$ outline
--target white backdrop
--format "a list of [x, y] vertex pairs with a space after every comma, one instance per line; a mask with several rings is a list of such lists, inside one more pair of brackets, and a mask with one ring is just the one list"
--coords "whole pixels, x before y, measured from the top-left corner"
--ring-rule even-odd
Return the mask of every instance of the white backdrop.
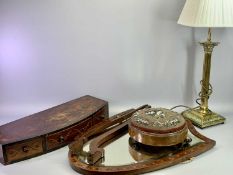
[[[166, 1], [162, 0], [58, 0], [43, 0], [37, 1], [21, 0], [17, 1], [11, 0], [0, 0], [0, 7], [0, 103], [1, 109], [0, 113], [1, 117], [21, 117], [32, 112], [37, 112], [48, 107], [62, 103], [86, 94], [96, 96], [110, 101], [110, 109], [119, 106], [136, 106], [146, 103], [168, 107], [179, 104], [194, 105], [194, 101], [200, 89], [199, 81], [202, 76], [203, 48], [197, 44], [207, 38], [207, 29], [197, 29], [181, 26], [176, 23], [185, 1], [181, 0]], [[217, 106], [221, 111], [223, 107], [231, 107], [233, 100], [233, 92], [231, 87], [233, 86], [232, 29], [215, 29], [213, 35], [214, 40], [222, 42], [219, 46], [215, 48], [213, 55], [211, 78], [215, 93], [211, 96], [210, 106]]]
[[[84, 95], [89, 94], [109, 101], [111, 115], [117, 111], [141, 105], [147, 103], [157, 106], [169, 107], [180, 104], [195, 106], [194, 102], [200, 89], [199, 82], [202, 76], [203, 50], [197, 43], [206, 39], [208, 30], [202, 28], [196, 29], [178, 25], [177, 21], [183, 7], [185, 0], [50, 0], [0, 0], [0, 122], [3, 124], [13, 120], [45, 109]], [[217, 112], [233, 112], [232, 106], [233, 100], [233, 69], [232, 48], [233, 50], [232, 29], [213, 29], [213, 40], [222, 42], [219, 46], [215, 48], [213, 55], [211, 82], [214, 88], [214, 93], [210, 99], [210, 108]]]

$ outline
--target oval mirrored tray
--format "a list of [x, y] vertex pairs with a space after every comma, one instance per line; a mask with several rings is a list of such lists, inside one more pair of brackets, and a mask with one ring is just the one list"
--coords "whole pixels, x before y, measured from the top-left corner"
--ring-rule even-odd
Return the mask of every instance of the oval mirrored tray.
[[145, 105], [137, 109], [131, 109], [105, 120], [105, 121], [85, 133], [80, 137], [75, 139], [77, 140], [69, 145], [69, 161], [72, 168], [76, 171], [83, 174], [138, 174], [157, 170], [171, 166], [185, 161], [197, 156], [202, 153], [210, 149], [215, 145], [215, 141], [208, 138], [197, 132], [191, 122], [187, 120], [188, 132], [188, 136], [183, 143], [167, 147], [157, 147], [144, 145], [130, 138], [128, 132], [128, 120], [136, 110], [151, 107], [147, 105]]

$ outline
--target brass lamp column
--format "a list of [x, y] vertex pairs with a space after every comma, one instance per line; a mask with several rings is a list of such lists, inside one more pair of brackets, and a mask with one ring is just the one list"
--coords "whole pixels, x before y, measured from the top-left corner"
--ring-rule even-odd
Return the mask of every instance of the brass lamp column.
[[204, 48], [205, 55], [204, 58], [203, 69], [203, 73], [201, 83], [201, 91], [199, 94], [200, 98], [196, 100], [199, 105], [199, 100], [201, 100], [200, 106], [191, 110], [189, 110], [182, 112], [183, 116], [191, 120], [193, 123], [201, 128], [204, 128], [210, 126], [219, 124], [224, 123], [225, 119], [225, 118], [216, 113], [212, 112], [208, 107], [208, 102], [209, 98], [212, 93], [212, 87], [210, 83], [210, 78], [211, 62], [211, 58], [213, 50], [213, 48], [219, 44], [218, 42], [212, 42], [211, 39], [211, 28], [209, 28], [207, 41], [205, 42], [200, 43]]
[[203, 46], [205, 54], [204, 58], [203, 69], [203, 74], [201, 84], [202, 86], [201, 91], [199, 94], [201, 102], [200, 109], [201, 109], [201, 113], [206, 114], [207, 114], [210, 112], [208, 108], [208, 101], [209, 97], [212, 93], [212, 87], [209, 82], [210, 82], [210, 77], [211, 63], [211, 59], [213, 48], [219, 44], [218, 42], [212, 42], [211, 39], [211, 28], [209, 28], [208, 34], [208, 38], [206, 42], [199, 43]]
[[201, 128], [204, 128], [210, 126], [219, 124], [224, 123], [225, 119], [221, 116], [211, 111], [208, 106], [208, 102], [209, 98], [212, 93], [212, 87], [210, 83], [211, 58], [214, 47], [218, 45], [219, 43], [211, 41], [211, 28], [218, 27], [233, 27], [233, 5], [232, 0], [186, 0], [186, 2], [179, 18], [178, 23], [185, 26], [194, 27], [200, 27], [209, 28], [208, 37], [207, 42], [200, 43], [204, 48], [205, 55], [204, 59], [203, 70], [203, 76], [201, 82], [201, 91], [199, 94], [200, 99], [197, 99], [198, 107], [185, 111], [182, 113], [186, 118], [190, 119], [193, 123]]

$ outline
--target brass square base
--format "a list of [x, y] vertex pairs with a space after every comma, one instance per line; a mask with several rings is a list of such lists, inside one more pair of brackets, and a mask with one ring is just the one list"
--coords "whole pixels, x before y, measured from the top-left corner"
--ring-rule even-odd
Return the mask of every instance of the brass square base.
[[205, 128], [211, 126], [217, 125], [219, 124], [223, 124], [225, 122], [225, 118], [218, 114], [211, 111], [207, 114], [203, 114], [200, 109], [201, 108], [195, 108], [190, 110], [190, 109], [183, 112], [182, 111], [182, 115], [186, 118], [191, 120], [193, 124], [201, 128]]

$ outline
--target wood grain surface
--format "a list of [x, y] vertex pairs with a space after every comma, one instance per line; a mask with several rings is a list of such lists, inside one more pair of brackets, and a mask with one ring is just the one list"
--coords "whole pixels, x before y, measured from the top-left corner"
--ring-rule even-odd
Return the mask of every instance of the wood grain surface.
[[1, 163], [8, 164], [12, 163], [40, 155], [59, 148], [66, 145], [70, 143], [79, 135], [83, 132], [85, 132], [91, 128], [96, 124], [107, 118], [108, 118], [108, 104], [106, 101], [87, 95], [82, 97], [40, 112], [20, 119], [1, 126], [0, 127], [0, 145], [2, 150], [0, 156]]

